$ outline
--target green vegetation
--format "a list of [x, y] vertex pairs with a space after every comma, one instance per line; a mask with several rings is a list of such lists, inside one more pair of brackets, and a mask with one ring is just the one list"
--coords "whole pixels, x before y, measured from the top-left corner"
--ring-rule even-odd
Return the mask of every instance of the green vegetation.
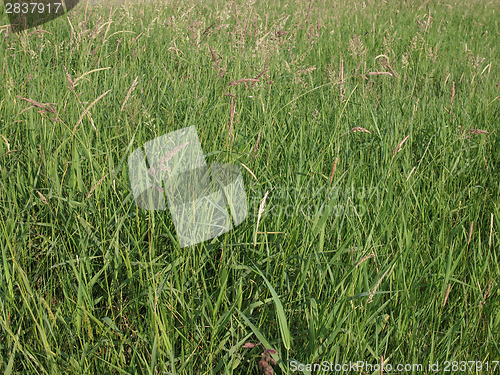
[[[67, 15], [16, 35], [0, 25], [0, 371], [7, 374], [250, 374], [291, 373], [291, 363], [354, 362], [425, 365], [438, 362], [442, 372], [445, 361], [480, 361], [491, 366], [500, 359], [500, 242], [499, 45], [499, 1], [254, 1], [183, 1], [80, 5]], [[230, 162], [242, 167], [251, 214], [239, 227], [213, 240], [180, 250], [169, 212], [147, 212], [136, 207], [129, 185], [127, 159], [131, 151], [157, 136], [195, 124], [208, 162]], [[0, 24], [8, 25], [4, 7]]]

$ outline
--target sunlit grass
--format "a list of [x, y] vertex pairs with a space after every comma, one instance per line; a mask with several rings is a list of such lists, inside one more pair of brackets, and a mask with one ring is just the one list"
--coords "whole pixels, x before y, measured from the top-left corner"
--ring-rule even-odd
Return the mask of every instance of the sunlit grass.
[[[109, 3], [91, 6], [81, 3], [67, 16], [16, 35], [0, 26], [0, 247], [0, 369], [5, 373], [115, 374], [208, 373], [258, 374], [272, 366], [275, 373], [287, 373], [292, 359], [302, 363], [363, 361], [370, 364], [442, 363], [446, 361], [490, 361], [500, 360], [499, 244], [500, 194], [498, 6], [488, 1], [389, 2], [357, 1], [349, 4], [298, 0], [290, 2], [251, 2], [198, 1]], [[251, 214], [239, 227], [211, 241], [181, 250], [169, 212], [144, 212], [135, 205], [128, 180], [127, 159], [132, 151], [157, 136], [194, 124], [208, 162], [226, 162], [241, 166]]]

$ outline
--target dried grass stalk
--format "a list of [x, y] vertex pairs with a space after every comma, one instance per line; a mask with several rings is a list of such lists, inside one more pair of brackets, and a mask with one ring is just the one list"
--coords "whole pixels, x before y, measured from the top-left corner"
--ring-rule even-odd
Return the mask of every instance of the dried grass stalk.
[[469, 134], [473, 135], [482, 134], [489, 134], [489, 132], [484, 130], [478, 129], [470, 129], [469, 132]]
[[215, 63], [217, 63], [217, 59], [216, 55], [212, 49], [210, 45], [208, 45], [212, 58]]
[[453, 81], [452, 84], [451, 96], [450, 103], [450, 112], [452, 108], [453, 107], [453, 103], [456, 92], [455, 87], [455, 81]]
[[450, 292], [451, 286], [451, 284], [448, 284], [442, 306], [445, 307]]
[[377, 71], [373, 72], [369, 72], [365, 74], [371, 76], [380, 75], [388, 75], [393, 76], [393, 74], [389, 72], [382, 72]]
[[7, 149], [7, 152], [10, 152], [10, 144], [7, 139], [4, 135], [0, 135], [4, 141], [6, 145]]
[[124, 101], [122, 104], [120, 112], [124, 112], [123, 111], [127, 102], [130, 98], [131, 94], [135, 89], [137, 85], [138, 81], [138, 77], [137, 75], [128, 91]]
[[57, 113], [56, 109], [52, 106], [56, 104], [54, 103], [41, 103], [31, 99], [22, 97], [17, 95], [17, 98], [26, 101], [31, 104], [33, 106], [23, 109], [20, 113], [27, 111], [32, 108], [37, 108], [41, 109], [37, 112], [41, 114], [51, 113], [55, 115], [55, 117], [50, 120], [57, 121], [61, 121], [61, 120], [57, 114]]
[[257, 221], [256, 228], [254, 236], [254, 246], [256, 246], [257, 239], [257, 235], [258, 229], [260, 223], [261, 217], [264, 211], [265, 207], [266, 200], [269, 193], [267, 190], [259, 206]]
[[339, 70], [339, 88], [342, 102], [345, 102], [345, 97], [344, 78], [344, 63], [342, 58], [341, 58]]
[[43, 197], [45, 196], [37, 190], [35, 190], [38, 194], [43, 203], [46, 205], [48, 204], [48, 202], [46, 198], [47, 197]]
[[108, 175], [108, 173], [106, 173], [90, 190], [86, 197], [86, 199], [89, 199], [93, 192], [102, 182]]
[[55, 114], [57, 113], [53, 105], [55, 105], [55, 103], [41, 103], [31, 99], [22, 97], [18, 95], [16, 97], [27, 102], [33, 105], [33, 107], [39, 108], [45, 111]]
[[333, 179], [337, 166], [338, 161], [338, 157], [336, 157], [334, 161], [334, 162], [331, 172], [329, 182], [330, 185], [332, 183]]
[[248, 88], [247, 82], [249, 82], [254, 83], [259, 81], [259, 79], [249, 78], [242, 78], [244, 79], [234, 80], [236, 81], [231, 81], [228, 86], [235, 86], [241, 84], [239, 83], [244, 83], [247, 90]]
[[74, 134], [78, 125], [82, 121], [84, 117], [96, 103], [111, 91], [110, 89], [102, 94], [91, 103], [84, 111], [79, 118], [77, 122], [76, 122], [72, 133]]
[[370, 292], [368, 297], [367, 304], [371, 303], [376, 292], [382, 281], [388, 273], [394, 269], [395, 265], [395, 264], [385, 272], [377, 282], [373, 289]]
[[474, 225], [473, 220], [470, 225], [468, 239], [468, 245], [470, 244], [472, 236], [473, 230], [473, 223]]
[[375, 255], [373, 251], [372, 253], [360, 259], [357, 264], [355, 268], [356, 268], [360, 265], [365, 261], [371, 258], [375, 257]]
[[68, 88], [72, 91], [74, 91], [74, 83], [71, 78], [71, 77], [68, 72], [66, 67], [63, 64], [63, 67], [65, 71], [66, 77], [70, 85]]
[[394, 155], [400, 151], [402, 146], [406, 141], [409, 137], [409, 135], [405, 137], [397, 146], [393, 151], [393, 155]]
[[364, 128], [360, 127], [356, 127], [351, 129], [352, 132], [363, 132], [372, 134], [370, 133], [372, 132]]
[[254, 173], [244, 164], [242, 163], [240, 163], [252, 176], [256, 181], [258, 180]]
[[255, 144], [253, 150], [253, 158], [255, 158], [258, 150], [261, 134], [261, 129], [258, 134], [258, 136]]
[[230, 142], [231, 144], [234, 140], [234, 129], [233, 125], [234, 119], [235, 109], [234, 96], [231, 96], [230, 111], [230, 116], [228, 128]]

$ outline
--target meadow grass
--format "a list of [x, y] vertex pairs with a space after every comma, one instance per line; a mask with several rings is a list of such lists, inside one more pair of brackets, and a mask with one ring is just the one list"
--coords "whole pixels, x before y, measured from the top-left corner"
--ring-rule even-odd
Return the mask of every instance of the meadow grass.
[[[438, 362], [442, 373], [446, 361], [477, 361], [468, 372], [492, 372], [500, 356], [499, 228], [500, 224], [499, 57], [498, 1], [305, 1], [188, 1], [79, 4], [72, 12], [45, 25], [16, 34], [0, 25], [0, 248], [0, 370], [6, 374], [251, 374], [292, 373], [292, 363], [316, 363], [423, 364], [407, 373], [431, 373], [427, 366]], [[147, 212], [136, 207], [129, 184], [127, 159], [132, 151], [155, 137], [188, 126], [196, 126], [208, 162], [229, 162], [241, 167], [251, 214], [239, 227], [213, 240], [180, 249], [169, 212]], [[381, 373], [365, 367], [356, 373]], [[1, 25], [8, 25], [3, 8]]]

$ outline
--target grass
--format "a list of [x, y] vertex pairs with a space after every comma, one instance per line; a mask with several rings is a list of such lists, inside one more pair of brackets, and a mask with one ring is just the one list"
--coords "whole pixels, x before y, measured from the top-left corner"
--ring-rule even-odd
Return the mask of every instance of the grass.
[[[0, 236], [0, 369], [7, 374], [218, 374], [292, 373], [299, 364], [365, 362], [369, 364], [423, 364], [423, 373], [432, 373], [428, 366], [437, 362], [441, 373], [447, 361], [477, 361], [468, 372], [493, 372], [500, 355], [499, 228], [500, 224], [499, 61], [498, 1], [335, 2], [295, 0], [290, 2], [169, 1], [165, 2], [79, 4], [69, 15], [15, 35], [0, 26]], [[239, 227], [213, 240], [180, 249], [169, 212], [142, 211], [135, 206], [128, 179], [127, 158], [133, 150], [157, 136], [191, 125], [196, 126], [208, 162], [229, 162], [241, 166], [251, 214]], [[377, 373], [367, 367], [353, 372]]]

